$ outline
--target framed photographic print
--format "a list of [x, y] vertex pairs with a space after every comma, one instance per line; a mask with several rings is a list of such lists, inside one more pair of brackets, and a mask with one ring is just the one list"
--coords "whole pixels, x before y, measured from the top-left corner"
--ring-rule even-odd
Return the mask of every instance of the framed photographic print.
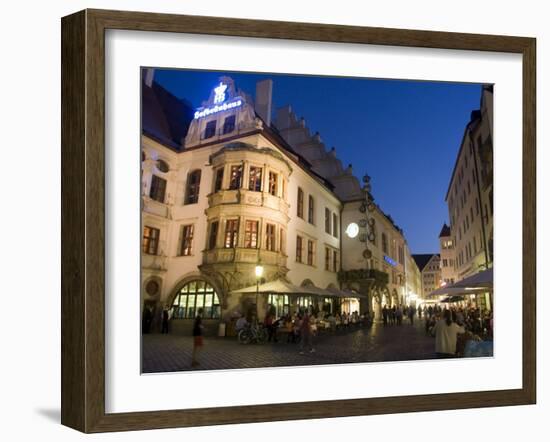
[[94, 10], [85, 10], [62, 19], [62, 423], [84, 433], [512, 405], [534, 404], [536, 399], [535, 236], [535, 40], [530, 38]]

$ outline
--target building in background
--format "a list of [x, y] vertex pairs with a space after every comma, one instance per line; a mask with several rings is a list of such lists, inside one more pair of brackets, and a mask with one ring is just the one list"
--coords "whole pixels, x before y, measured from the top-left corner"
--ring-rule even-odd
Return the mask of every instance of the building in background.
[[439, 235], [441, 264], [441, 279], [444, 284], [451, 284], [457, 281], [454, 260], [455, 262], [455, 250], [450, 227], [445, 222]]
[[441, 258], [439, 254], [414, 254], [412, 256], [416, 263], [419, 270], [420, 270], [422, 279], [422, 299], [429, 299], [430, 293], [439, 288], [442, 283], [442, 274], [440, 265]]
[[451, 236], [454, 249], [454, 268], [456, 280], [460, 280], [486, 269], [491, 268], [493, 264], [493, 147], [492, 143], [493, 111], [493, 91], [492, 86], [484, 86], [482, 90], [480, 110], [472, 111], [470, 122], [466, 126], [451, 178], [446, 196], [449, 213]]
[[[289, 107], [278, 111], [276, 121], [271, 122], [272, 80], [258, 82], [254, 100], [228, 77], [221, 77], [199, 109], [193, 109], [156, 83], [151, 70], [144, 70], [142, 89], [143, 112], [141, 146], [142, 245], [141, 249], [142, 307], [154, 310], [157, 320], [164, 305], [171, 309], [173, 331], [188, 333], [198, 309], [203, 307], [205, 323], [212, 332], [220, 321], [228, 322], [235, 314], [256, 311], [262, 317], [270, 307], [279, 315], [305, 308], [379, 313], [381, 306], [403, 303], [414, 293], [416, 283], [407, 284], [407, 261], [409, 254], [403, 232], [378, 205], [353, 174], [350, 166], [343, 168], [333, 149], [326, 151], [318, 134], [310, 135], [303, 119], [297, 121]], [[246, 288], [269, 282], [284, 283], [304, 293], [258, 295]], [[258, 264], [264, 272], [260, 277], [256, 272]], [[363, 217], [369, 212], [368, 227]], [[364, 254], [367, 243], [371, 254]]]

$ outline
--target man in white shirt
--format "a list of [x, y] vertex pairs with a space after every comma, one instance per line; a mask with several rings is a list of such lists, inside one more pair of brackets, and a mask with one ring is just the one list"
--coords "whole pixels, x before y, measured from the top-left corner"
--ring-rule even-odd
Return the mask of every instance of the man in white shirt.
[[444, 313], [443, 318], [438, 321], [434, 327], [435, 337], [435, 350], [437, 355], [442, 358], [455, 356], [457, 339], [457, 335], [465, 332], [465, 328], [453, 322], [452, 322], [450, 310], [445, 310]]

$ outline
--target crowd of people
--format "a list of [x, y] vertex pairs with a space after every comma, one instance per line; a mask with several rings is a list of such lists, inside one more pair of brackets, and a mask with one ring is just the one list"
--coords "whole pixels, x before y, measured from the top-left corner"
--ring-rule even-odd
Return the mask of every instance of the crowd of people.
[[438, 357], [485, 356], [492, 356], [493, 327], [493, 318], [492, 311], [486, 310], [482, 312], [480, 308], [472, 305], [464, 307], [460, 306], [445, 308], [436, 305], [425, 308], [425, 333], [430, 336], [435, 336], [436, 340], [435, 346]]
[[[269, 309], [262, 323], [263, 327], [267, 330], [267, 342], [276, 342], [283, 341], [290, 344], [299, 344], [302, 353], [306, 350], [313, 352], [315, 351], [312, 344], [313, 337], [320, 333], [327, 331], [333, 332], [359, 326], [372, 324], [372, 319], [370, 315], [362, 315], [355, 311], [350, 314], [346, 312], [338, 313], [327, 312], [322, 310], [316, 311], [311, 307], [307, 309], [302, 309], [291, 314], [290, 313], [277, 317], [274, 309]], [[237, 334], [243, 329], [250, 326], [256, 319], [247, 320], [246, 315], [241, 315], [236, 322], [235, 327]]]

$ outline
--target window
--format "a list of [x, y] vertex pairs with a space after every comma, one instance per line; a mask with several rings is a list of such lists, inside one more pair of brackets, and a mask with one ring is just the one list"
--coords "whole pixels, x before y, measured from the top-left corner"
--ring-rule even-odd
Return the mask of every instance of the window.
[[201, 170], [196, 170], [189, 173], [187, 179], [186, 193], [185, 200], [184, 204], [194, 204], [198, 202], [199, 192], [200, 188]]
[[214, 192], [218, 192], [218, 191], [222, 190], [224, 173], [224, 168], [222, 167], [216, 170]]
[[479, 203], [477, 198], [476, 197], [475, 202], [476, 215], [479, 215]]
[[337, 238], [338, 238], [339, 234], [339, 226], [338, 217], [336, 213], [334, 213], [333, 216], [333, 236]]
[[240, 188], [241, 186], [242, 174], [242, 165], [235, 165], [231, 166], [230, 182], [229, 189], [231, 190], [235, 190]]
[[254, 166], [250, 166], [249, 177], [249, 190], [259, 192], [261, 191], [262, 172], [262, 168]]
[[270, 223], [266, 224], [266, 249], [270, 251], [276, 251], [276, 228], [274, 224], [268, 224]]
[[157, 167], [159, 171], [163, 173], [167, 173], [169, 170], [169, 166], [167, 162], [161, 159], [160, 158], [157, 162]]
[[298, 188], [297, 199], [297, 216], [303, 219], [304, 217], [303, 212], [304, 200], [304, 196], [302, 188]]
[[473, 240], [474, 246], [474, 253], [477, 253], [477, 238], [474, 234]]
[[404, 264], [404, 249], [402, 245], [400, 245], [398, 249], [399, 258], [399, 262], [402, 264]]
[[279, 247], [280, 252], [286, 255], [286, 237], [285, 232], [283, 228], [281, 228], [280, 231], [280, 249]]
[[330, 270], [331, 258], [331, 252], [330, 248], [326, 247], [325, 248], [325, 270], [329, 271]]
[[192, 242], [193, 238], [194, 226], [192, 225], [183, 225], [182, 228], [182, 237], [180, 249], [180, 256], [188, 256], [192, 254]]
[[331, 211], [327, 208], [325, 208], [325, 232], [329, 234], [333, 233], [332, 232], [331, 225]]
[[166, 190], [166, 186], [167, 182], [166, 180], [155, 175], [153, 175], [152, 178], [150, 192], [150, 197], [154, 200], [159, 202], [164, 203]]
[[387, 237], [385, 233], [382, 233], [382, 247], [383, 253], [387, 254], [388, 252], [388, 250]]
[[314, 258], [313, 260], [314, 254], [314, 244], [312, 240], [308, 240], [307, 251], [307, 264], [309, 265], [313, 265], [314, 263]]
[[212, 286], [206, 282], [201, 280], [195, 280], [187, 283], [180, 289], [174, 300], [172, 307], [172, 319], [194, 319], [199, 309], [203, 309], [202, 317], [206, 319], [215, 319], [221, 317], [221, 310], [219, 298]]
[[443, 267], [447, 267], [448, 265], [448, 263], [447, 259], [443, 259], [442, 261], [442, 265]]
[[210, 233], [209, 238], [208, 249], [211, 250], [215, 248], [216, 247], [218, 230], [219, 222], [217, 221], [213, 221], [210, 226]]
[[303, 240], [301, 236], [297, 236], [296, 241], [296, 261], [300, 263], [302, 263], [302, 256]]
[[333, 253], [333, 271], [336, 272], [339, 270], [339, 266], [338, 259], [339, 258], [338, 251], [334, 250]]
[[226, 226], [224, 242], [224, 248], [232, 248], [236, 247], [237, 243], [238, 231], [238, 219], [231, 219], [226, 221]]
[[258, 221], [253, 221], [247, 220], [245, 224], [245, 248], [257, 248], [258, 244], [258, 225], [259, 225]]
[[206, 125], [204, 133], [204, 139], [206, 139], [210, 138], [214, 136], [216, 132], [216, 120], [212, 120], [214, 121], [209, 121]]
[[157, 255], [158, 251], [159, 238], [160, 234], [160, 230], [159, 229], [147, 226], [144, 226], [143, 238], [142, 243], [142, 252], [148, 254], [153, 255]]
[[282, 316], [286, 315], [290, 313], [290, 308], [289, 295], [269, 294], [268, 297], [268, 304], [275, 309], [275, 316], [278, 318]]
[[310, 195], [309, 194], [308, 203], [308, 221], [309, 223], [314, 224], [314, 200], [312, 196]]
[[235, 128], [235, 115], [232, 115], [225, 118], [223, 128], [223, 134], [227, 134], [233, 132]]
[[470, 210], [470, 222], [473, 223], [474, 217], [473, 211], [473, 207], [471, 207]]
[[269, 193], [272, 195], [277, 196], [278, 175], [278, 174], [273, 172], [269, 172]]

